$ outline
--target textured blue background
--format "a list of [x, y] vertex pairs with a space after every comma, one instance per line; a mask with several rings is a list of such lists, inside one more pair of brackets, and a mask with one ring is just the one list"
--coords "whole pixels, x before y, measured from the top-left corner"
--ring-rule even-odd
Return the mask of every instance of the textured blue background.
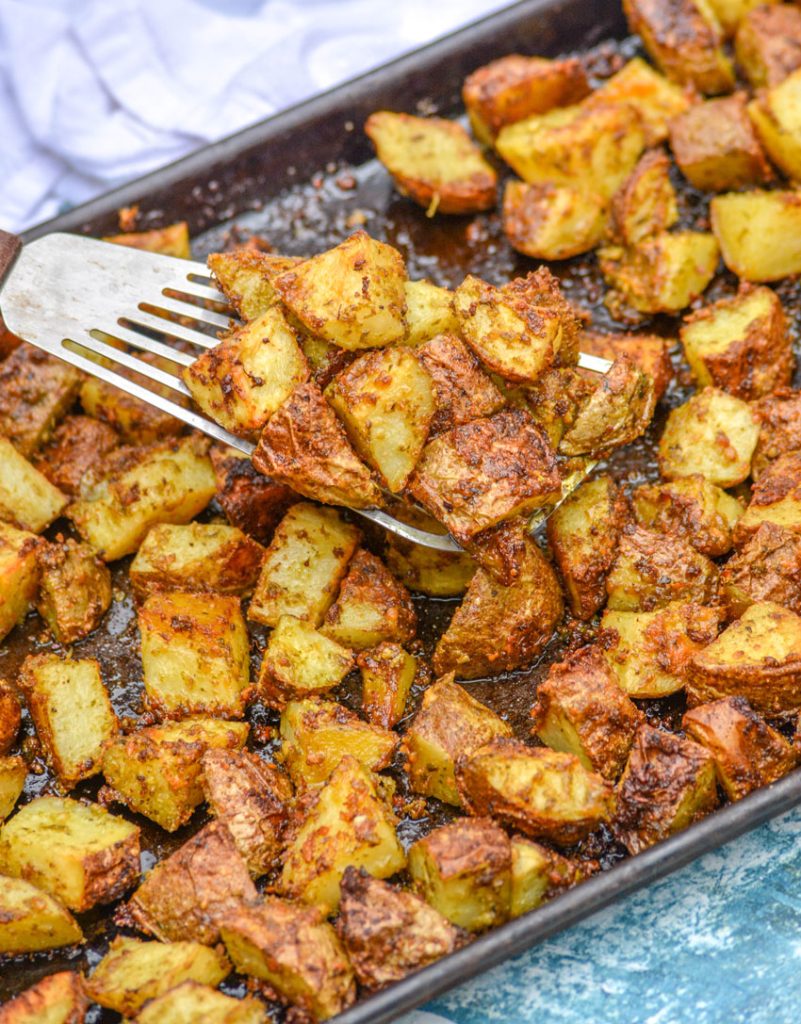
[[438, 1019], [461, 1024], [688, 1024], [794, 1024], [801, 1021], [801, 809], [788, 814], [706, 856], [680, 872], [633, 895], [545, 943], [426, 1005], [427, 1013], [408, 1015], [402, 1024], [433, 1024]]

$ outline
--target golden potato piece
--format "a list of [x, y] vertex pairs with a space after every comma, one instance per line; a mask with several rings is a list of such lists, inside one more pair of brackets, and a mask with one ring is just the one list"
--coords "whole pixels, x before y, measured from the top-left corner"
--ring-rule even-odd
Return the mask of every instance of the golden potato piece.
[[358, 231], [337, 246], [297, 265], [276, 278], [274, 284], [287, 308], [311, 333], [342, 348], [350, 350], [383, 346], [402, 340], [406, 333], [405, 267], [400, 253], [390, 246], [372, 239], [363, 231]]
[[35, 534], [17, 529], [0, 522], [0, 640], [4, 638], [26, 615], [31, 608], [37, 593], [40, 572], [38, 561], [38, 553], [43, 543]]
[[81, 928], [66, 908], [52, 896], [23, 879], [4, 876], [0, 878], [0, 955], [14, 955], [58, 948], [73, 945], [84, 941]]
[[640, 57], [636, 57], [626, 62], [623, 67], [600, 85], [585, 101], [585, 106], [615, 104], [625, 104], [634, 107], [640, 115], [645, 131], [646, 141], [649, 146], [655, 145], [667, 139], [670, 121], [689, 107], [690, 99], [688, 92], [666, 78]]
[[756, 282], [770, 282], [801, 272], [801, 195], [795, 190], [752, 190], [744, 193], [725, 193], [713, 198], [710, 204], [710, 214], [712, 229], [720, 245], [721, 254], [727, 267], [742, 280]]
[[[384, 559], [392, 574], [410, 590], [440, 597], [461, 596], [465, 591], [477, 568], [476, 563], [466, 552], [443, 552], [421, 546], [387, 532]], [[402, 521], [435, 534], [446, 535], [448, 529], [427, 513], [415, 506], [398, 505], [392, 507], [392, 514]]]
[[781, 83], [761, 92], [748, 106], [748, 112], [761, 142], [773, 163], [790, 179], [794, 181], [801, 179], [801, 144], [798, 140], [798, 135], [801, 130], [801, 68], [789, 74]]
[[756, 414], [760, 425], [759, 437], [752, 461], [752, 474], [755, 481], [772, 461], [781, 455], [801, 449], [801, 393], [787, 388], [781, 388], [773, 395], [767, 396], [753, 404], [752, 408]]
[[648, 237], [662, 232], [673, 226], [678, 219], [678, 210], [676, 193], [669, 176], [670, 161], [662, 149], [651, 149], [643, 155], [632, 172], [613, 196], [611, 210], [610, 237], [623, 245], [635, 245]]
[[207, 263], [218, 285], [243, 321], [253, 321], [279, 302], [279, 297], [273, 285], [274, 278], [303, 261], [299, 258], [282, 256], [243, 248], [230, 252], [209, 254]]
[[452, 292], [427, 280], [406, 281], [405, 288], [408, 332], [406, 337], [399, 343], [414, 346], [420, 345], [440, 335], [456, 331], [458, 326], [452, 307]]
[[593, 249], [603, 238], [608, 218], [606, 197], [583, 189], [567, 185], [558, 186], [547, 182], [527, 183], [510, 179], [505, 188], [503, 203], [503, 226], [506, 237], [513, 248], [531, 258], [553, 261], [567, 259]]
[[735, 39], [735, 51], [737, 63], [754, 89], [776, 86], [801, 65], [801, 12], [794, 5], [765, 3], [755, 7], [744, 14], [737, 28]]
[[748, 12], [760, 5], [765, 6], [779, 1], [777, 0], [707, 0], [709, 7], [721, 26], [727, 38], [733, 36], [739, 24]]
[[247, 997], [242, 999], [229, 997], [208, 986], [192, 980], [187, 980], [148, 1002], [136, 1018], [136, 1024], [195, 1024], [198, 1020], [208, 1024], [267, 1024], [266, 1009], [259, 999]]
[[0, 1024], [83, 1024], [88, 1006], [88, 1000], [81, 975], [70, 971], [64, 971], [48, 975], [0, 1008]]
[[417, 672], [417, 659], [396, 643], [386, 641], [373, 648], [360, 653], [357, 660], [362, 680], [362, 712], [372, 724], [388, 729], [394, 727], [404, 716], [407, 699]]
[[232, 448], [214, 445], [210, 452], [216, 483], [216, 499], [229, 523], [257, 542], [264, 544], [271, 540], [276, 527], [290, 506], [299, 501], [301, 497], [287, 486], [259, 473], [253, 465], [250, 458]]
[[391, 174], [399, 191], [426, 209], [428, 213], [465, 214], [491, 209], [496, 202], [497, 172], [484, 158], [463, 127], [456, 122], [436, 117], [425, 118], [387, 111], [370, 114], [364, 130], [375, 146], [378, 158]]
[[735, 527], [734, 534], [735, 546], [741, 546], [763, 522], [768, 522], [785, 527], [801, 534], [801, 452], [796, 451], [779, 456], [762, 472], [752, 488], [751, 501]]
[[116, 431], [107, 423], [84, 415], [71, 415], [64, 418], [56, 428], [51, 438], [32, 458], [33, 466], [63, 493], [73, 497], [78, 496], [84, 478], [92, 468], [119, 444], [120, 439]]
[[759, 423], [751, 408], [743, 401], [716, 388], [707, 387], [670, 412], [660, 441], [658, 457], [661, 474], [670, 480], [701, 474], [711, 483], [723, 488], [732, 487], [746, 480], [750, 473], [751, 461], [759, 434]]
[[354, 657], [350, 650], [319, 632], [310, 623], [288, 616], [281, 616], [271, 634], [263, 657], [258, 683], [259, 696], [268, 706], [281, 710], [289, 701], [325, 693], [339, 684], [354, 666]]
[[10, 815], [24, 789], [28, 774], [28, 764], [22, 756], [14, 755], [10, 756], [0, 756], [0, 823]]
[[433, 436], [470, 421], [499, 411], [505, 404], [504, 397], [488, 375], [482, 370], [476, 357], [455, 334], [440, 334], [420, 346], [417, 353], [420, 362], [428, 373], [433, 385], [435, 401], [435, 409], [430, 425], [430, 435]]
[[516, 834], [511, 840], [512, 854], [512, 882], [510, 908], [510, 917], [516, 918], [534, 909], [547, 899], [583, 880], [591, 870], [587, 861], [580, 865], [537, 843]]
[[111, 243], [163, 254], [179, 258], [189, 259], [191, 255], [189, 229], [186, 221], [180, 221], [165, 227], [136, 232], [129, 231], [111, 236], [105, 236], [103, 240]]
[[730, 552], [733, 542], [733, 531], [744, 510], [740, 501], [699, 475], [694, 475], [661, 484], [641, 485], [635, 489], [632, 495], [634, 511], [638, 522], [644, 527], [684, 537], [700, 553], [710, 558], [717, 558]]
[[72, 405], [79, 391], [82, 375], [75, 367], [31, 345], [23, 343], [0, 363], [0, 433], [24, 458], [30, 458], [50, 437], [55, 427]]
[[62, 644], [70, 644], [88, 635], [97, 627], [110, 606], [112, 597], [111, 575], [108, 569], [89, 546], [69, 538], [62, 543], [48, 544], [39, 550], [40, 582], [37, 603], [37, 610], [48, 626], [54, 638]]
[[68, 498], [40, 472], [4, 437], [0, 437], [0, 520], [35, 533], [40, 533], [62, 514], [68, 503]]
[[720, 583], [721, 594], [732, 616], [740, 616], [752, 603], [768, 601], [782, 605], [797, 614], [801, 614], [801, 534], [784, 526], [767, 521], [760, 524], [743, 545], [727, 562], [721, 570]]
[[535, 422], [544, 429], [553, 448], [557, 449], [562, 438], [575, 421], [581, 408], [597, 388], [597, 376], [571, 367], [555, 367], [546, 371], [532, 384], [526, 387], [524, 394], [525, 405], [531, 413]]
[[8, 753], [14, 745], [21, 722], [21, 711], [20, 702], [14, 690], [6, 683], [0, 680], [0, 756]]
[[581, 347], [583, 352], [608, 359], [613, 362], [623, 355], [636, 365], [653, 380], [655, 397], [658, 402], [665, 392], [673, 377], [673, 368], [670, 356], [670, 342], [662, 336], [636, 333], [626, 334], [605, 334], [588, 330], [581, 335]]

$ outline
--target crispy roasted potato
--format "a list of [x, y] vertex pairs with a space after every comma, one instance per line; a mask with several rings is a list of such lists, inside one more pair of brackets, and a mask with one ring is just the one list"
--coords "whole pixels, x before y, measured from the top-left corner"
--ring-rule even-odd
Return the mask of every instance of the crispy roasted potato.
[[790, 73], [782, 82], [761, 92], [748, 106], [748, 112], [761, 142], [773, 163], [791, 180], [798, 181], [801, 177], [801, 144], [798, 140], [798, 135], [801, 130], [801, 69]]
[[795, 190], [752, 190], [744, 193], [725, 193], [713, 198], [710, 204], [710, 216], [712, 229], [719, 243], [722, 257], [727, 267], [742, 280], [756, 282], [770, 282], [801, 272], [801, 194]]
[[22, 664], [18, 681], [26, 702], [45, 756], [64, 789], [72, 789], [78, 782], [100, 772], [104, 746], [118, 734], [118, 720], [101, 676], [99, 663], [93, 659], [75, 660], [62, 658], [53, 653], [30, 654]]
[[622, 689], [633, 698], [657, 698], [667, 696], [682, 689], [686, 684], [690, 662], [694, 655], [716, 639], [725, 617], [723, 609], [685, 602], [677, 602], [653, 612], [606, 611], [602, 618], [602, 647], [604, 654]]
[[801, 392], [783, 388], [773, 394], [758, 401], [752, 406], [760, 425], [759, 439], [752, 461], [752, 474], [755, 481], [770, 463], [779, 456], [796, 450], [801, 449]]
[[490, 814], [500, 821], [534, 838], [544, 838], [557, 844], [570, 845], [584, 838], [602, 823], [610, 820], [615, 808], [614, 789], [599, 775], [586, 769], [575, 755], [540, 747], [534, 748], [514, 739], [498, 738], [461, 759], [456, 770], [457, 786], [467, 812], [476, 815]]
[[235, 310], [244, 321], [255, 320], [280, 301], [273, 284], [274, 278], [303, 261], [299, 258], [282, 256], [250, 249], [238, 249], [231, 252], [210, 254], [207, 263], [221, 289]]
[[263, 657], [258, 683], [258, 695], [267, 705], [280, 710], [290, 701], [325, 693], [339, 684], [354, 666], [355, 660], [351, 651], [316, 629], [308, 622], [287, 615], [280, 618], [271, 634]]
[[0, 1008], [0, 1024], [83, 1024], [88, 1003], [81, 974], [69, 971], [63, 971], [48, 975]]
[[666, 78], [640, 57], [635, 57], [624, 64], [622, 68], [601, 84], [585, 101], [585, 107], [597, 104], [625, 104], [634, 107], [640, 115], [645, 131], [646, 141], [649, 146], [655, 145], [667, 139], [670, 121], [689, 107], [690, 99], [688, 92]]
[[505, 404], [504, 397], [488, 375], [482, 370], [476, 357], [455, 334], [440, 334], [420, 346], [417, 353], [420, 362], [427, 372], [433, 385], [435, 406], [429, 432], [433, 436], [478, 418], [498, 412]]
[[371, 649], [361, 652], [356, 661], [361, 672], [362, 684], [362, 711], [372, 724], [387, 729], [394, 727], [404, 716], [407, 699], [417, 671], [417, 659], [396, 643], [387, 641]]
[[409, 852], [409, 872], [417, 890], [433, 908], [452, 923], [471, 932], [478, 932], [506, 921], [510, 912], [512, 857], [510, 840], [502, 828], [488, 818], [462, 818], [437, 828], [413, 844]]
[[[535, 324], [544, 318], [557, 321], [561, 330], [558, 342], [555, 366], [573, 366], [578, 362], [581, 335], [584, 329], [586, 315], [569, 301], [562, 291], [559, 279], [545, 266], [540, 266], [534, 271], [513, 278], [501, 286], [500, 293], [502, 301], [513, 308], [528, 324]], [[513, 398], [513, 391], [507, 382], [495, 381], [509, 400]], [[509, 379], [513, 384], [518, 379], [513, 371]]]
[[282, 712], [280, 723], [281, 759], [298, 789], [313, 787], [326, 782], [345, 754], [351, 755], [367, 769], [376, 772], [389, 766], [399, 739], [391, 730], [362, 721], [356, 714], [337, 702], [307, 699], [289, 702]]
[[0, 955], [27, 953], [64, 947], [83, 942], [83, 934], [79, 925], [65, 907], [52, 896], [21, 878], [0, 877]]
[[[392, 574], [411, 590], [438, 597], [460, 596], [464, 593], [477, 568], [476, 563], [466, 552], [443, 552], [416, 544], [387, 532], [384, 559]], [[448, 531], [446, 527], [416, 506], [402, 505], [392, 508], [392, 514], [402, 521], [435, 534], [445, 535]]]
[[187, 980], [154, 999], [149, 1000], [136, 1017], [136, 1024], [194, 1024], [199, 1021], [209, 1024], [267, 1024], [266, 1008], [258, 999], [247, 997], [240, 999], [224, 995], [211, 987], [192, 980]]
[[587, 252], [596, 246], [604, 236], [608, 219], [608, 202], [605, 196], [579, 186], [557, 185], [547, 182], [528, 183], [511, 179], [506, 184], [503, 201], [503, 228], [507, 239], [514, 249], [532, 258], [552, 261], [566, 259]]
[[259, 471], [305, 496], [321, 502], [358, 508], [378, 506], [383, 503], [381, 492], [367, 467], [356, 455], [339, 420], [315, 384], [310, 382], [297, 388], [271, 419], [261, 435], [258, 446], [253, 455], [253, 464]]
[[22, 756], [0, 756], [0, 823], [10, 815], [23, 791], [28, 774], [28, 764]]
[[62, 513], [68, 504], [68, 498], [60, 491], [4, 438], [0, 436], [0, 520], [10, 523], [24, 530], [39, 534]]
[[511, 838], [512, 858], [512, 878], [510, 912], [512, 918], [519, 917], [540, 905], [545, 900], [584, 879], [590, 870], [529, 839], [516, 835]]
[[766, 521], [759, 525], [743, 545], [727, 562], [721, 570], [720, 583], [721, 594], [731, 614], [735, 617], [740, 616], [752, 603], [768, 601], [782, 605], [797, 614], [801, 614], [801, 534], [776, 523]]
[[453, 670], [458, 678], [469, 679], [495, 675], [529, 665], [546, 644], [563, 614], [562, 595], [554, 572], [534, 541], [526, 535], [525, 542], [526, 552], [518, 580], [510, 586], [499, 585], [485, 569], [479, 569], [474, 576], [462, 602], [455, 612], [446, 631], [438, 641], [433, 660], [434, 671], [440, 676]]
[[400, 253], [390, 246], [372, 239], [363, 231], [357, 231], [339, 245], [297, 265], [276, 278], [274, 284], [287, 308], [311, 333], [342, 348], [350, 350], [383, 346], [402, 340], [406, 334], [405, 299], [406, 270]]
[[414, 893], [402, 890], [370, 876], [367, 872], [348, 868], [342, 878], [340, 910], [336, 928], [360, 985], [368, 990], [376, 990], [394, 982], [459, 948], [463, 941], [461, 933], [437, 910]]
[[233, 449], [214, 445], [210, 452], [216, 483], [216, 498], [230, 524], [261, 544], [269, 542], [278, 523], [291, 505], [300, 500], [299, 496], [286, 485], [270, 479], [257, 471], [248, 457]]
[[459, 806], [462, 802], [456, 786], [455, 765], [460, 756], [468, 755], [497, 737], [512, 737], [512, 728], [486, 706], [470, 696], [464, 688], [455, 684], [451, 673], [428, 687], [423, 696], [421, 707], [410, 724], [404, 735], [402, 748], [407, 760], [407, 772], [412, 790], [423, 795], [435, 797], [441, 801]]
[[14, 745], [21, 722], [21, 713], [20, 702], [14, 690], [4, 681], [0, 680], [0, 756], [8, 753]]
[[714, 758], [718, 779], [730, 800], [739, 800], [755, 789], [774, 782], [795, 768], [799, 760], [799, 754], [787, 740], [754, 712], [746, 699], [739, 697], [729, 697], [695, 707], [684, 715], [681, 727], [691, 738], [706, 748]]
[[637, 521], [644, 527], [685, 538], [700, 553], [710, 558], [716, 558], [726, 554], [732, 549], [733, 531], [744, 510], [742, 504], [735, 498], [698, 474], [663, 483], [639, 485], [632, 494], [632, 504]]
[[727, 38], [733, 36], [739, 24], [748, 12], [759, 5], [766, 6], [780, 1], [778, 0], [707, 0], [708, 6], [717, 19]]
[[324, 1020], [345, 1010], [356, 998], [353, 970], [336, 933], [317, 908], [303, 907], [269, 896], [259, 903], [243, 905], [229, 913], [222, 921], [221, 929], [226, 948], [238, 972], [267, 982], [280, 999], [305, 1012], [307, 1019]]
[[204, 509], [215, 493], [214, 476], [208, 454], [208, 442], [195, 435], [131, 451], [118, 476], [102, 479], [68, 509], [68, 515], [83, 538], [107, 561], [113, 561], [135, 552], [152, 526], [158, 523], [186, 523]]
[[180, 721], [142, 728], [125, 736], [121, 736], [108, 746], [103, 757], [103, 774], [113, 790], [113, 796], [135, 812], [145, 815], [168, 832], [173, 832], [188, 821], [204, 797], [201, 781], [202, 757], [207, 750], [239, 751], [247, 740], [249, 726], [245, 723], [196, 717]]
[[97, 627], [110, 606], [112, 597], [111, 575], [108, 569], [89, 546], [69, 538], [62, 543], [44, 545], [39, 551], [40, 583], [36, 609], [48, 626], [55, 639], [63, 644], [72, 643], [88, 635]]
[[731, 96], [695, 104], [673, 121], [670, 127], [670, 145], [677, 164], [688, 181], [698, 189], [719, 192], [771, 181], [774, 176], [750, 119], [746, 93], [738, 92]]
[[689, 666], [688, 699], [691, 706], [731, 696], [745, 697], [756, 712], [768, 715], [778, 715], [798, 711], [801, 706], [801, 618], [788, 609], [769, 601], [760, 601], [752, 604], [710, 644], [695, 654]]
[[792, 72], [801, 67], [801, 13], [795, 5], [765, 3], [747, 11], [738, 25], [735, 38], [735, 50], [737, 63], [754, 89], [776, 86]]
[[38, 553], [43, 542], [34, 534], [0, 523], [0, 641], [27, 615], [37, 594], [39, 579]]
[[753, 486], [750, 503], [736, 525], [734, 532], [735, 545], [739, 547], [751, 536], [762, 523], [770, 522], [801, 533], [801, 451], [795, 451], [780, 456], [766, 467]]
[[[89, 375], [84, 378], [80, 391], [80, 403], [85, 415], [105, 422], [127, 443], [135, 445], [152, 444], [183, 433], [185, 428], [182, 421], [152, 404], [145, 402], [110, 383], [94, 376]], [[97, 357], [102, 365], [112, 368], [122, 376], [172, 401], [184, 402], [172, 389], [127, 367], [115, 366], [103, 357]], [[136, 354], [142, 361], [169, 373], [174, 373], [173, 364], [159, 356], [143, 352]], [[118, 342], [106, 336], [105, 341], [113, 347], [118, 347]]]
[[643, 723], [637, 732], [626, 769], [618, 787], [618, 806], [613, 828], [617, 838], [631, 854], [636, 854], [688, 826], [714, 809], [718, 803], [714, 758], [705, 748], [690, 740]]
[[552, 665], [546, 679], [537, 686], [535, 706], [532, 710], [532, 732], [552, 750], [574, 754], [588, 771], [596, 772], [606, 779], [614, 782], [623, 771], [634, 736], [641, 719], [641, 714], [619, 685], [600, 648], [584, 646], [562, 662]]
[[139, 878], [140, 829], [96, 804], [86, 804], [67, 798], [40, 796], [26, 804], [0, 828], [0, 872], [19, 878], [24, 878], [58, 898], [70, 909], [83, 912], [98, 904], [111, 902], [123, 895]]
[[608, 452], [632, 441], [644, 433], [653, 417], [656, 403], [653, 380], [633, 362], [624, 356], [617, 359], [591, 392], [579, 405], [572, 423], [563, 434], [558, 447], [559, 454], [571, 456], [587, 455]]
[[497, 174], [461, 125], [456, 122], [436, 117], [420, 117], [383, 110], [371, 114], [366, 123], [364, 130], [375, 146], [378, 158], [391, 174], [399, 191], [426, 209], [430, 217], [437, 212], [448, 214], [465, 214], [491, 209], [496, 201]]
[[327, 783], [321, 788], [287, 849], [278, 885], [279, 891], [287, 897], [320, 907], [328, 915], [339, 906], [341, 879], [347, 867], [364, 868], [374, 877], [387, 878], [406, 866], [406, 855], [395, 833], [396, 820], [379, 787], [380, 780], [349, 754], [341, 758]]
[[147, 1001], [165, 993], [184, 981], [191, 979], [215, 987], [230, 973], [231, 965], [221, 952], [195, 942], [177, 942], [173, 943], [145, 942], [136, 939], [118, 936], [112, 942], [108, 951], [85, 983], [90, 999], [125, 1016], [135, 1015]]
[[634, 333], [630, 334], [605, 334], [588, 330], [582, 334], [581, 347], [583, 352], [608, 359], [613, 362], [620, 357], [625, 357], [635, 364], [653, 380], [655, 397], [657, 401], [662, 397], [673, 377], [673, 368], [670, 357], [670, 343], [663, 337], [656, 335]]
[[29, 457], [47, 441], [58, 423], [73, 404], [81, 384], [81, 373], [71, 365], [31, 345], [21, 344], [0, 365], [0, 432], [23, 457]]
[[723, 32], [709, 6], [700, 0], [623, 0], [623, 8], [631, 31], [640, 36], [647, 52], [668, 77], [682, 85], [692, 85], [704, 94], [717, 94], [731, 91], [735, 82], [732, 65], [722, 48]]
[[215, 748], [208, 748], [201, 758], [202, 771], [201, 778], [203, 791], [210, 809], [217, 819], [226, 825], [252, 876], [256, 879], [271, 870], [283, 848], [283, 837], [293, 795], [293, 788], [283, 771], [274, 765], [249, 752]]
[[532, 384], [526, 387], [524, 394], [524, 407], [530, 411], [534, 420], [546, 433], [553, 448], [557, 449], [562, 438], [577, 419], [579, 411], [597, 389], [597, 377], [572, 367], [555, 367], [546, 371]]
[[282, 616], [290, 615], [316, 626], [322, 623], [325, 613], [334, 601], [360, 538], [358, 529], [343, 520], [339, 513], [332, 509], [318, 508], [305, 502], [296, 504], [288, 511], [277, 528], [263, 560], [259, 580], [248, 610], [249, 619], [274, 627]]
[[716, 388], [706, 387], [670, 413], [660, 440], [658, 457], [661, 474], [669, 480], [698, 475], [705, 477], [709, 482], [723, 488], [731, 487], [744, 481], [750, 475], [751, 461], [759, 435], [759, 423], [751, 408], [743, 401]]
[[458, 323], [452, 309], [453, 293], [424, 279], [405, 282], [405, 292], [407, 311], [407, 336], [399, 343], [414, 346], [422, 344], [442, 334], [448, 334], [458, 329]]
[[360, 650], [373, 647], [384, 641], [406, 643], [413, 639], [416, 633], [417, 617], [411, 597], [405, 586], [392, 575], [380, 559], [365, 549], [359, 549], [351, 561], [335, 602], [327, 611], [320, 630], [324, 635], [349, 648]]
[[92, 467], [119, 444], [119, 438], [113, 427], [103, 421], [82, 415], [72, 415], [66, 417], [56, 428], [51, 438], [32, 458], [33, 466], [63, 493], [77, 498], [83, 480]]
[[669, 176], [670, 161], [663, 149], [650, 149], [643, 155], [629, 176], [613, 196], [611, 208], [610, 234], [613, 240], [627, 246], [635, 245], [649, 237], [665, 231], [674, 225], [679, 216], [676, 193]]
[[158, 228], [142, 231], [129, 231], [102, 238], [107, 242], [180, 258], [189, 259], [191, 255], [188, 225], [186, 221], [180, 221], [162, 228]]
[[167, 591], [150, 594], [138, 611], [144, 685], [148, 707], [158, 714], [184, 716], [195, 713], [234, 717], [242, 717], [250, 683], [249, 639], [239, 599], [232, 596], [213, 594], [199, 594], [186, 591]]
[[488, 146], [502, 128], [535, 114], [543, 113], [555, 107], [569, 106], [582, 100], [591, 90], [581, 61], [575, 58], [555, 60], [516, 54], [509, 54], [477, 69], [466, 78], [462, 90], [462, 98], [476, 137]]
[[165, 942], [192, 941], [211, 946], [220, 941], [220, 920], [242, 903], [255, 901], [258, 895], [249, 875], [247, 867], [226, 824], [218, 820], [208, 823], [174, 852], [154, 866], [128, 901], [127, 911], [138, 929]]

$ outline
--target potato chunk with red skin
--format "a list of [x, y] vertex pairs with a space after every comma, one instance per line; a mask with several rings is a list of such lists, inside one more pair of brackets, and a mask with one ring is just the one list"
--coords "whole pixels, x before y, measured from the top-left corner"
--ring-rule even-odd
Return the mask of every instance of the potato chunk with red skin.
[[613, 196], [609, 232], [612, 239], [624, 245], [634, 245], [651, 235], [667, 230], [679, 219], [676, 193], [669, 176], [670, 160], [661, 148], [647, 151], [624, 183]]
[[718, 803], [715, 762], [708, 750], [689, 739], [642, 724], [636, 736], [626, 769], [618, 787], [618, 806], [613, 828], [616, 836], [631, 854], [636, 854], [688, 826], [714, 809]]
[[480, 532], [502, 521], [555, 502], [561, 494], [561, 484], [554, 453], [544, 432], [524, 410], [514, 409], [472, 421], [440, 435], [427, 445], [408, 485], [409, 492], [436, 518], [445, 524], [458, 542], [467, 543]]
[[635, 364], [653, 380], [655, 397], [657, 401], [662, 397], [673, 377], [673, 368], [670, 356], [670, 344], [668, 340], [657, 335], [635, 333], [629, 334], [603, 334], [597, 331], [587, 330], [581, 335], [581, 348], [583, 352], [608, 359], [613, 362], [620, 357], [625, 357]]
[[33, 465], [61, 491], [73, 497], [79, 494], [82, 481], [87, 473], [101, 459], [119, 445], [119, 437], [113, 427], [103, 421], [82, 415], [72, 415], [66, 417], [56, 428], [48, 442], [32, 459]]
[[369, 990], [376, 990], [394, 982], [459, 948], [464, 942], [464, 935], [440, 913], [419, 896], [372, 877], [366, 872], [347, 868], [341, 883], [342, 896], [336, 928], [360, 985]]
[[753, 602], [770, 601], [781, 605], [801, 615], [801, 534], [771, 522], [763, 522], [722, 568], [720, 580], [721, 593], [730, 612], [735, 617], [741, 615]]
[[601, 650], [595, 647], [585, 647], [575, 652], [564, 661], [552, 666], [546, 679], [537, 686], [535, 706], [532, 710], [532, 730], [540, 740], [553, 750], [575, 754], [587, 770], [596, 772], [606, 779], [614, 781], [623, 771], [635, 733], [642, 715], [620, 687]]
[[231, 448], [213, 446], [210, 452], [217, 490], [216, 497], [229, 523], [259, 543], [266, 543], [270, 541], [276, 527], [290, 506], [300, 500], [300, 496], [286, 485], [273, 480], [257, 471], [249, 458]]
[[682, 537], [689, 541], [698, 552], [711, 558], [716, 558], [729, 553], [733, 544], [733, 531], [744, 510], [743, 505], [735, 498], [700, 475], [694, 475], [663, 483], [638, 486], [631, 496], [636, 519], [642, 526]]
[[31, 345], [22, 344], [0, 364], [0, 433], [9, 440], [20, 453], [27, 458], [47, 441], [58, 423], [72, 405], [80, 387], [82, 374], [72, 366]]
[[547, 644], [563, 614], [563, 599], [554, 571], [532, 539], [525, 536], [526, 553], [518, 579], [510, 587], [499, 584], [486, 570], [479, 568], [473, 577], [461, 605], [457, 608], [446, 631], [439, 640], [433, 659], [434, 671], [441, 676], [453, 670], [458, 678], [471, 679], [494, 675], [529, 665]]
[[97, 627], [111, 604], [112, 594], [111, 576], [107, 567], [95, 554], [92, 548], [70, 538], [56, 545], [49, 543], [39, 550], [40, 581], [37, 609], [56, 640], [64, 644], [70, 644], [88, 635]]
[[16, 694], [7, 683], [0, 681], [0, 756], [7, 754], [14, 745], [21, 722], [21, 709], [20, 702]]
[[750, 503], [736, 525], [734, 532], [735, 545], [739, 547], [751, 536], [762, 523], [771, 521], [801, 534], [801, 451], [794, 451], [780, 456], [768, 466], [753, 485]]
[[801, 67], [801, 13], [795, 5], [783, 4], [763, 4], [746, 13], [739, 24], [735, 37], [735, 50], [737, 62], [754, 89], [776, 86], [792, 72]]
[[714, 758], [718, 779], [730, 800], [736, 801], [758, 788], [776, 781], [795, 768], [799, 760], [799, 754], [787, 740], [754, 712], [747, 700], [741, 697], [729, 697], [695, 707], [686, 713], [682, 720], [682, 729], [694, 740], [707, 748]]
[[478, 418], [491, 415], [499, 411], [505, 404], [504, 397], [488, 375], [482, 370], [476, 357], [457, 336], [450, 334], [441, 334], [421, 345], [417, 352], [420, 361], [428, 372], [433, 384], [436, 404], [430, 427], [431, 437]]
[[341, 424], [315, 384], [309, 382], [298, 387], [273, 415], [262, 433], [253, 457], [253, 465], [261, 473], [305, 496], [329, 504], [337, 504], [360, 508], [379, 506], [383, 503], [382, 495], [369, 470], [356, 455]]
[[801, 393], [787, 388], [779, 388], [774, 395], [766, 396], [752, 405], [760, 427], [758, 440], [752, 462], [752, 474], [755, 481], [770, 463], [781, 455], [801, 449]]

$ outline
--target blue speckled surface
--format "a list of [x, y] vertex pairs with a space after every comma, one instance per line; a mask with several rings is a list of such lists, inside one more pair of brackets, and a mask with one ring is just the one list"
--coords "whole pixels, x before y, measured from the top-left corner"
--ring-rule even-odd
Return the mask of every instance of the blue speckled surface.
[[639, 892], [526, 953], [429, 1003], [425, 1012], [403, 1018], [403, 1024], [490, 1024], [741, 1024], [795, 1024], [801, 1020], [801, 810], [796, 810], [721, 848], [674, 875]]

